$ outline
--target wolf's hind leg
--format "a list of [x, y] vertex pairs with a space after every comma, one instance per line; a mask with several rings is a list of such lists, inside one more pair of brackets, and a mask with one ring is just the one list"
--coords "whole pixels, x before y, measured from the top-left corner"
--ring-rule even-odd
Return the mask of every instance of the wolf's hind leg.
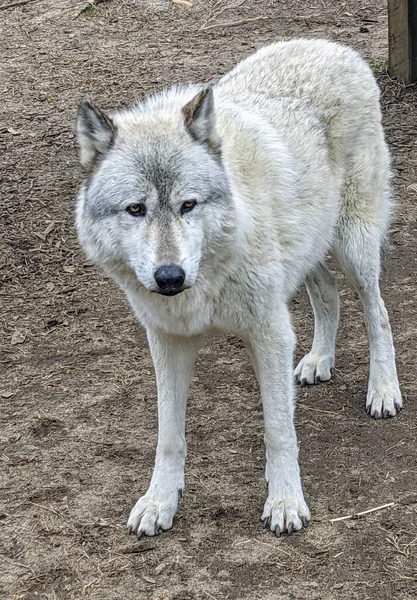
[[402, 399], [398, 381], [395, 360], [395, 353], [388, 315], [380, 293], [379, 282], [381, 235], [379, 229], [373, 225], [367, 225], [352, 221], [345, 220], [334, 247], [334, 251], [342, 269], [361, 299], [364, 312], [364, 319], [368, 335], [370, 350], [370, 366], [366, 404], [367, 413], [376, 418], [385, 418], [394, 416], [402, 407]]
[[339, 296], [335, 278], [324, 264], [318, 264], [313, 272], [308, 275], [305, 281], [306, 287], [314, 313], [314, 338], [311, 350], [298, 364], [294, 373], [296, 382], [302, 386], [317, 384], [324, 381], [328, 381], [331, 377], [331, 371], [334, 366], [335, 342], [339, 317]]

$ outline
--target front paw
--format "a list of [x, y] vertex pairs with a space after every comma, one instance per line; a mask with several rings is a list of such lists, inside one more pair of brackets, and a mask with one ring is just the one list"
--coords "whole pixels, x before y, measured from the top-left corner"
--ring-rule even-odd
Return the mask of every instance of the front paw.
[[371, 383], [369, 384], [366, 405], [366, 412], [375, 419], [388, 418], [395, 416], [402, 408], [402, 399], [400, 390], [397, 381], [387, 382], [386, 385], [375, 386]]
[[278, 494], [268, 496], [261, 519], [263, 523], [264, 528], [268, 528], [278, 536], [283, 532], [290, 534], [295, 531], [299, 531], [304, 527], [308, 526], [310, 519], [310, 512], [301, 492], [301, 495], [287, 496], [282, 496]]
[[154, 492], [148, 489], [148, 492], [138, 500], [130, 514], [127, 524], [129, 534], [136, 532], [138, 538], [145, 536], [153, 536], [157, 535], [162, 531], [169, 530], [172, 526], [174, 517], [177, 509], [178, 499], [181, 495], [183, 491], [171, 492], [162, 497], [160, 493]]

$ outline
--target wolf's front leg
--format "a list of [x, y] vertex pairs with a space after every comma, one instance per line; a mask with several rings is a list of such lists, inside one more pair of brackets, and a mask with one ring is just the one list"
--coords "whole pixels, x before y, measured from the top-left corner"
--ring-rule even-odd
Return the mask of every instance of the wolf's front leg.
[[178, 503], [184, 487], [184, 470], [186, 453], [185, 430], [185, 417], [187, 396], [196, 356], [202, 341], [202, 337], [180, 337], [167, 335], [153, 330], [148, 330], [148, 339], [156, 373], [158, 397], [158, 442], [154, 470], [148, 491], [138, 501], [132, 510], [127, 523], [129, 533], [136, 531], [139, 538], [144, 535], [153, 536], [164, 530], [171, 528]]
[[261, 519], [265, 525], [278, 535], [284, 531], [297, 531], [308, 525], [310, 513], [303, 496], [298, 461], [298, 448], [293, 418], [294, 416], [295, 394], [292, 369], [295, 340], [287, 307], [283, 304], [280, 308], [275, 308], [263, 319], [263, 323], [251, 333], [250, 343], [259, 381], [263, 405], [265, 426], [266, 466], [265, 475], [268, 487], [268, 496]]

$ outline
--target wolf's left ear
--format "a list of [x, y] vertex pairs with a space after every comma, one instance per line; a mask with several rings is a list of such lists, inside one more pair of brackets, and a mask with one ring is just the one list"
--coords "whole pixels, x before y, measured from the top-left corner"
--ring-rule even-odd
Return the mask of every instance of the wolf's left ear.
[[220, 140], [216, 133], [215, 128], [214, 100], [212, 87], [209, 87], [202, 90], [190, 101], [182, 108], [182, 112], [184, 120], [184, 124], [191, 137], [197, 141], [208, 146], [214, 153], [219, 153], [220, 149]]
[[108, 151], [114, 141], [115, 133], [115, 128], [113, 123], [107, 115], [88, 101], [84, 101], [78, 106], [77, 123], [77, 139], [80, 151], [80, 161], [82, 166], [87, 169], [92, 169], [96, 163], [97, 159]]

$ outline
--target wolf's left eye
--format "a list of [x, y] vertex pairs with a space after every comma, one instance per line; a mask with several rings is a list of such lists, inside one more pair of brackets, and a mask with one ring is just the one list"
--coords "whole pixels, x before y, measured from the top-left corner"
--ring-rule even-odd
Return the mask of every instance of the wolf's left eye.
[[146, 208], [144, 204], [132, 204], [127, 207], [126, 210], [129, 214], [136, 217], [137, 216], [145, 216], [146, 212]]
[[186, 201], [188, 202], [184, 202], [181, 207], [181, 214], [183, 214], [189, 212], [193, 210], [197, 203], [196, 201]]

